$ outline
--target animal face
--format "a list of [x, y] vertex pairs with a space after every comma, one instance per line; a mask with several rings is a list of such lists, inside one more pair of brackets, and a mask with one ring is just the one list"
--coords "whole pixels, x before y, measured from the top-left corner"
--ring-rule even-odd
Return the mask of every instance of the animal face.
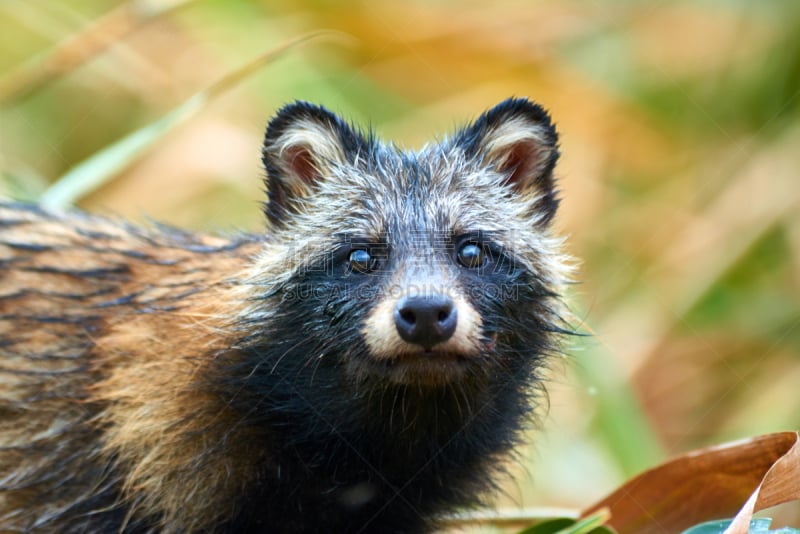
[[546, 113], [537, 105], [520, 99], [506, 100], [448, 139], [415, 152], [404, 151], [356, 130], [325, 109], [298, 102], [283, 109], [268, 127], [263, 153], [269, 198], [265, 209], [276, 238], [256, 264], [253, 275], [263, 284], [260, 297], [271, 304], [251, 309], [252, 315], [271, 323], [270, 317], [303, 329], [309, 334], [286, 353], [305, 355], [302, 364], [315, 367], [332, 360], [356, 381], [385, 380], [398, 384], [434, 386], [486, 376], [509, 362], [543, 348], [558, 318], [554, 298], [565, 276], [564, 258], [548, 227], [558, 204], [552, 173], [558, 155], [555, 131]]

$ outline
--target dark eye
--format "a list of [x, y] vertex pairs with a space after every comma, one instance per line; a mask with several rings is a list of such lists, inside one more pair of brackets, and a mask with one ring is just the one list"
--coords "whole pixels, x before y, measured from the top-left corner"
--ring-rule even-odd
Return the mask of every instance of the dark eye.
[[486, 262], [486, 257], [483, 249], [480, 245], [473, 243], [467, 243], [462, 245], [457, 254], [457, 258], [460, 264], [468, 268], [475, 268], [482, 267]]
[[347, 264], [349, 269], [354, 272], [365, 273], [373, 270], [376, 263], [375, 259], [366, 249], [355, 249], [350, 252]]

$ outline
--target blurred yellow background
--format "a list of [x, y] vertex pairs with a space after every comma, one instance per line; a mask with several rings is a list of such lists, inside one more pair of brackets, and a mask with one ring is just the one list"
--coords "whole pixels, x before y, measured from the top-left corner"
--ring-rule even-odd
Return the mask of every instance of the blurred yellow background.
[[[800, 2], [731, 0], [659, 1], [514, 0], [413, 2], [304, 0], [260, 1], [185, 0], [32, 2], [9, 0], [0, 3], [0, 195], [34, 201], [68, 170], [127, 134], [158, 119], [236, 67], [299, 35], [326, 28], [337, 33], [300, 44], [234, 87], [78, 203], [83, 208], [144, 221], [149, 218], [202, 230], [262, 229], [260, 147], [265, 123], [280, 105], [299, 98], [317, 102], [407, 147], [415, 147], [447, 133], [508, 96], [528, 96], [550, 109], [561, 135], [562, 160], [557, 171], [564, 197], [558, 222], [581, 266], [571, 299], [577, 329], [592, 336], [568, 340], [567, 358], [553, 366], [548, 409], [528, 448], [512, 463], [501, 506], [586, 506], [638, 471], [678, 452], [722, 441], [800, 427]], [[800, 523], [800, 513], [785, 511]]]

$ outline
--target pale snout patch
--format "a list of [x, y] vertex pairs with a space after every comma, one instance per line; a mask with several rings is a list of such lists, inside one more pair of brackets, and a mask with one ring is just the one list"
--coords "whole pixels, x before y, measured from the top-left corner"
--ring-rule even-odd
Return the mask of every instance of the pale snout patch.
[[395, 322], [394, 313], [399, 301], [406, 296], [416, 296], [430, 294], [446, 294], [452, 301], [458, 317], [456, 329], [452, 336], [444, 342], [432, 346], [432, 352], [463, 357], [477, 356], [480, 352], [482, 323], [480, 315], [456, 287], [449, 287], [443, 285], [434, 285], [406, 287], [394, 286], [395, 290], [389, 290], [367, 317], [361, 332], [372, 357], [377, 360], [399, 359], [404, 356], [418, 354], [425, 349], [418, 345], [407, 342], [400, 337]]

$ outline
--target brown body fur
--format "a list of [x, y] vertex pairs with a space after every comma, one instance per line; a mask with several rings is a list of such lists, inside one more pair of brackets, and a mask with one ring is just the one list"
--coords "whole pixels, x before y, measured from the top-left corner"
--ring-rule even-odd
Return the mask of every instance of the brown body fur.
[[[251, 241], [227, 241], [220, 238], [160, 232], [145, 233], [98, 217], [57, 217], [29, 209], [5, 206], [0, 208], [0, 263], [6, 266], [0, 273], [0, 426], [0, 526], [10, 531], [31, 529], [31, 518], [45, 518], [76, 503], [75, 494], [64, 494], [61, 504], [53, 477], [80, 483], [88, 496], [104, 486], [122, 485], [132, 494], [138, 512], [164, 514], [164, 524], [180, 525], [189, 530], [212, 523], [217, 515], [226, 514], [227, 490], [246, 483], [250, 472], [242, 459], [257, 459], [260, 451], [228, 451], [228, 455], [214, 455], [215, 445], [226, 441], [227, 448], [250, 442], [236, 435], [225, 405], [190, 384], [212, 361], [205, 355], [220, 354], [231, 345], [227, 335], [231, 312], [223, 304], [241, 301], [228, 295], [238, 290], [235, 282], [261, 244]], [[108, 472], [92, 472], [90, 465], [105, 457], [121, 469]], [[110, 480], [118, 471], [128, 473], [123, 480]], [[236, 457], [237, 464], [225, 465], [225, 458]]]

